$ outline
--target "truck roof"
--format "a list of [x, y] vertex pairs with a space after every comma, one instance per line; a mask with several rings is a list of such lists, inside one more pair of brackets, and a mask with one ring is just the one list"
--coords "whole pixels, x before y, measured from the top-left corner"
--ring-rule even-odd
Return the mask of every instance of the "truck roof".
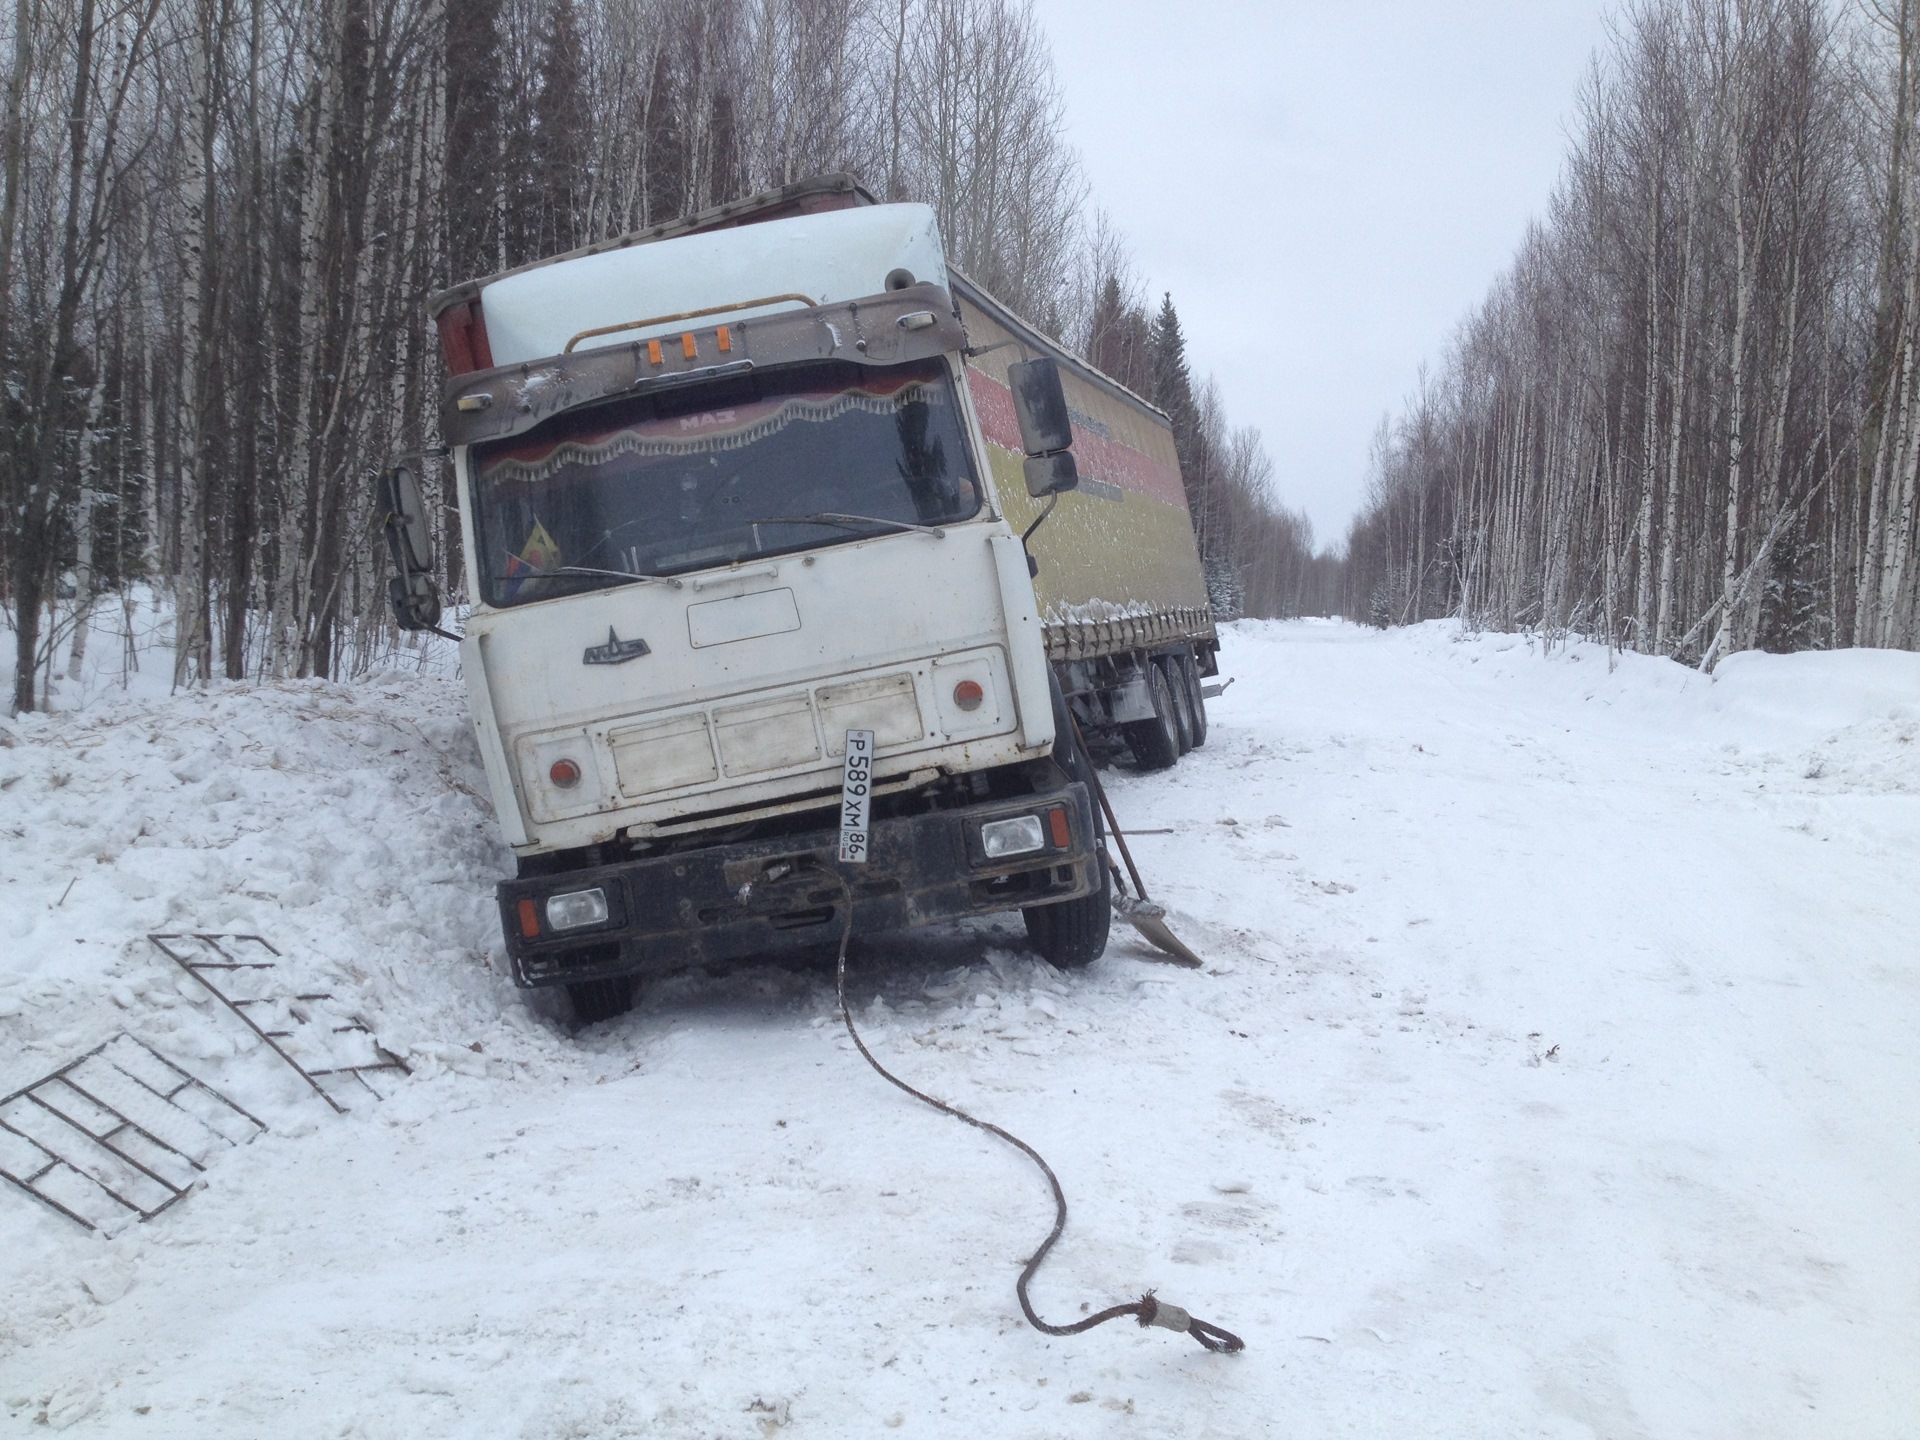
[[[478, 299], [483, 289], [511, 277], [621, 249], [742, 226], [880, 204], [878, 198], [852, 173], [830, 172], [737, 199], [657, 225], [602, 240], [562, 253], [463, 282], [429, 296], [427, 311], [437, 322], [450, 307]], [[955, 296], [985, 312], [1023, 344], [1052, 357], [1091, 384], [1166, 424], [1172, 423], [1164, 411], [1111, 376], [1085, 361], [1040, 327], [1022, 317], [948, 262], [946, 268]]]
[[657, 225], [594, 242], [576, 249], [459, 283], [431, 295], [427, 303], [429, 316], [436, 319], [451, 305], [477, 297], [483, 287], [507, 277], [585, 257], [662, 240], [760, 222], [878, 203], [877, 198], [850, 174], [835, 171], [735, 200]]

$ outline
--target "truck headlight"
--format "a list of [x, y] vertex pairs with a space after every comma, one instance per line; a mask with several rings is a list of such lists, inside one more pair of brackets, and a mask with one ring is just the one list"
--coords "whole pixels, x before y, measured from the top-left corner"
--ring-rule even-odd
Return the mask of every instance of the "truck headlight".
[[560, 931], [604, 923], [610, 914], [605, 891], [597, 888], [551, 896], [547, 899], [545, 909], [548, 926], [551, 930]]
[[988, 822], [982, 825], [980, 831], [983, 852], [988, 859], [995, 859], [1037, 851], [1046, 848], [1046, 839], [1041, 820], [1036, 816], [1023, 816], [1015, 818]]

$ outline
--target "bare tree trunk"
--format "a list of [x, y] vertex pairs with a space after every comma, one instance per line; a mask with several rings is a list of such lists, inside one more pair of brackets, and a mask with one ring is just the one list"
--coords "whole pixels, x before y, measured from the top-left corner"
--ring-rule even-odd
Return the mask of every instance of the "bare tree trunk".
[[[1893, 110], [1890, 122], [1879, 227], [1874, 325], [1866, 361], [1866, 391], [1856, 483], [1865, 507], [1865, 528], [1856, 565], [1851, 638], [1856, 645], [1872, 643], [1880, 614], [1885, 489], [1891, 472], [1889, 418], [1897, 399], [1906, 393], [1911, 357], [1913, 254], [1903, 242], [1908, 224], [1909, 162], [1914, 117], [1916, 10], [1914, 0], [1897, 0], [1897, 11], [1880, 5], [1871, 13], [1880, 24], [1892, 31], [1895, 51]], [[1907, 274], [1900, 274], [1900, 258], [1907, 251]]]
[[219, 19], [212, 0], [195, 0], [192, 55], [189, 61], [186, 166], [182, 190], [182, 253], [183, 355], [187, 366], [179, 393], [178, 456], [180, 465], [181, 571], [176, 593], [176, 637], [173, 684], [205, 683], [211, 676], [210, 604], [207, 543], [209, 483], [206, 449], [210, 373], [213, 365], [215, 203], [212, 166], [216, 123], [212, 83]]
[[15, 244], [23, 189], [26, 179], [24, 164], [26, 143], [23, 122], [25, 94], [29, 78], [33, 32], [29, 0], [16, 0], [12, 65], [7, 94], [4, 130], [0, 132], [0, 150], [4, 150], [4, 190], [0, 192], [0, 358], [8, 354], [12, 313]]
[[1898, 544], [1890, 527], [1892, 491], [1910, 453], [1916, 378], [1915, 304], [1920, 302], [1920, 226], [1915, 227], [1913, 248], [1909, 256], [1901, 324], [1897, 342], [1897, 367], [1889, 379], [1889, 393], [1882, 410], [1868, 509], [1866, 542], [1862, 553], [1856, 605], [1854, 644], [1881, 645], [1893, 597], [1889, 566]]
[[[1878, 576], [1879, 608], [1874, 618], [1873, 642], [1883, 646], [1899, 645], [1905, 638], [1901, 617], [1915, 508], [1916, 467], [1920, 467], [1920, 398], [1915, 395], [1914, 361], [1917, 342], [1910, 327], [1903, 349], [1898, 461], [1894, 476], [1898, 485], [1897, 495], [1889, 494], [1884, 542], [1884, 559]], [[1915, 263], [1911, 275], [1920, 276], [1920, 263]], [[1915, 293], [1910, 279], [1909, 294]]]
[[315, 452], [314, 417], [319, 408], [322, 314], [325, 287], [323, 231], [327, 218], [337, 86], [341, 0], [322, 0], [320, 33], [310, 137], [306, 153], [297, 260], [299, 287], [296, 338], [298, 367], [292, 391], [293, 425], [281, 469], [280, 558], [273, 608], [273, 640], [267, 673], [280, 676], [302, 670], [306, 639], [306, 577], [315, 540], [314, 497], [319, 484], [320, 458]]
[[1688, 210], [1679, 257], [1682, 275], [1677, 324], [1674, 338], [1665, 484], [1660, 525], [1659, 589], [1652, 651], [1665, 654], [1675, 607], [1675, 571], [1680, 525], [1680, 490], [1683, 426], [1689, 387], [1690, 335], [1693, 301], [1695, 211], [1697, 207], [1697, 183], [1689, 181]]
[[94, 539], [97, 468], [95, 452], [104, 405], [104, 387], [96, 383], [89, 398], [88, 412], [79, 443], [80, 490], [75, 519], [76, 562], [74, 570], [76, 587], [74, 627], [67, 669], [68, 679], [81, 680], [96, 595], [96, 575], [94, 563]]
[[1750, 235], [1745, 206], [1745, 168], [1736, 154], [1733, 161], [1735, 181], [1732, 209], [1735, 237], [1735, 283], [1733, 331], [1730, 344], [1728, 385], [1729, 397], [1727, 484], [1722, 542], [1721, 605], [1719, 626], [1708, 648], [1703, 664], [1707, 669], [1733, 635], [1736, 610], [1735, 588], [1740, 573], [1745, 446], [1746, 364], [1748, 329], [1761, 256], [1760, 236]]

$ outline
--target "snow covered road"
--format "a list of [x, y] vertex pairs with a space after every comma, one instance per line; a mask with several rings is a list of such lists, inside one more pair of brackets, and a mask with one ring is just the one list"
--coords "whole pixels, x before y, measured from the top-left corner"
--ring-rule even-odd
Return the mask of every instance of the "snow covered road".
[[[1920, 657], [1882, 652], [1732, 657], [1712, 682], [1672, 664], [1580, 647], [1544, 659], [1525, 638], [1306, 623], [1233, 626], [1210, 744], [1164, 776], [1108, 775], [1136, 854], [1206, 971], [1170, 968], [1120, 926], [1105, 960], [1063, 976], [1025, 952], [1018, 920], [863, 942], [854, 969], [863, 1034], [901, 1075], [1018, 1132], [1053, 1161], [1074, 1211], [1034, 1298], [1057, 1321], [1150, 1289], [1247, 1338], [1238, 1358], [1125, 1324], [1053, 1341], [1019, 1319], [1011, 1282], [1051, 1218], [1043, 1184], [1019, 1155], [898, 1095], [866, 1069], [838, 1029], [826, 970], [768, 968], [658, 986], [631, 1017], [572, 1036], [502, 979], [489, 888], [508, 860], [493, 834], [455, 683], [443, 676], [98, 699], [77, 714], [26, 718], [0, 736], [0, 1095], [125, 1029], [242, 1100], [272, 1131], [211, 1161], [206, 1184], [164, 1215], [102, 1240], [15, 1191], [0, 1195], [0, 1432], [127, 1436], [1185, 1436], [1909, 1437], [1920, 1431]], [[389, 1099], [337, 1119], [300, 1091], [143, 938], [185, 928], [266, 934], [304, 986], [329, 989], [415, 1067]]]

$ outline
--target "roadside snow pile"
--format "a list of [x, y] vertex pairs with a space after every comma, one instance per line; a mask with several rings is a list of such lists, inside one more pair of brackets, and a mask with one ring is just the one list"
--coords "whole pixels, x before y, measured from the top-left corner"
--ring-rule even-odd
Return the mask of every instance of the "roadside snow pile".
[[1835, 790], [1920, 792], [1920, 654], [1884, 649], [1773, 655], [1754, 652], [1731, 655], [1716, 668], [1710, 706], [1742, 733], [1758, 737], [1761, 744], [1788, 738], [1804, 746], [1804, 777]]
[[1714, 709], [1788, 727], [1836, 728], [1878, 721], [1920, 722], [1920, 653], [1890, 650], [1861, 649], [1841, 651], [1812, 651], [1786, 655], [1745, 652], [1726, 657], [1714, 671]]
[[[304, 985], [329, 986], [359, 1009], [406, 1015], [464, 1007], [469, 1020], [499, 1005], [486, 962], [495, 924], [486, 890], [509, 861], [497, 837], [459, 694], [448, 682], [395, 675], [352, 688], [319, 682], [227, 689], [157, 700], [107, 699], [78, 716], [22, 716], [0, 754], [0, 867], [12, 922], [0, 942], [0, 1010], [10, 1011], [0, 1085], [53, 1055], [52, 1040], [122, 1022], [143, 1003], [177, 998], [177, 972], [143, 938], [152, 931], [258, 932], [288, 956]], [[431, 988], [431, 1008], [406, 1001]]]
[[[1452, 621], [1433, 621], [1392, 634], [1392, 644], [1445, 665], [1499, 678], [1508, 689], [1492, 720], [1529, 716], [1564, 730], [1625, 725], [1608, 733], [1667, 752], [1665, 763], [1780, 771], [1776, 783], [1825, 782], [1793, 787], [1826, 794], [1845, 791], [1920, 793], [1920, 653], [1869, 649], [1771, 654], [1752, 650], [1728, 656], [1708, 675], [1667, 660], [1575, 641], [1545, 651], [1536, 635], [1463, 631]], [[1542, 702], [1560, 712], [1551, 715], [1533, 708]]]
[[[509, 994], [488, 966], [495, 935], [487, 889], [506, 861], [495, 835], [459, 697], [447, 681], [392, 675], [353, 688], [313, 682], [166, 697], [108, 694], [79, 714], [27, 715], [0, 731], [0, 887], [10, 921], [0, 940], [0, 1095], [10, 1094], [125, 1031], [285, 1135], [311, 1127], [312, 1092], [198, 982], [145, 938], [153, 933], [259, 934], [281, 953], [269, 982], [277, 1003], [255, 1015], [285, 1026], [294, 996], [329, 995], [302, 1007], [325, 1032], [358, 1016], [394, 1051], [432, 1057], [481, 1027], [495, 1029]], [[45, 1219], [10, 1190], [0, 1213], [0, 1246], [18, 1254]], [[71, 1176], [63, 1184], [81, 1213], [113, 1230], [126, 1213]], [[35, 1307], [1, 1304], [0, 1334]]]
[[[1230, 626], [1209, 745], [1166, 774], [1107, 773], [1148, 882], [1207, 969], [1172, 969], [1123, 927], [1087, 971], [1058, 973], [1029, 953], [1016, 918], [862, 941], [851, 996], [869, 1043], [903, 1077], [1029, 1139], [1058, 1169], [1074, 1209], [1034, 1300], [1055, 1321], [1151, 1288], [1247, 1337], [1237, 1360], [1128, 1324], [1058, 1341], [1024, 1326], [1011, 1283], [1052, 1218], [1048, 1196], [1021, 1156], [900, 1096], [867, 1070], [836, 1023], [830, 969], [797, 963], [653, 984], [632, 1016], [574, 1034], [503, 979], [491, 885], [506, 869], [456, 681], [442, 674], [220, 689], [204, 695], [84, 688], [73, 711], [0, 725], [0, 1095], [125, 1030], [236, 1099], [270, 1129], [213, 1157], [203, 1183], [167, 1213], [102, 1240], [11, 1188], [0, 1189], [0, 1431], [225, 1440], [264, 1434], [393, 1437], [1009, 1436], [1523, 1435], [1907, 1438], [1920, 1408], [1920, 1259], [1911, 1242], [1920, 1150], [1903, 1097], [1920, 1085], [1919, 678], [1912, 655], [1733, 656], [1712, 680], [1666, 662], [1431, 625], [1382, 634], [1327, 622]], [[185, 931], [260, 933], [284, 953], [290, 987], [331, 995], [413, 1068], [387, 1099], [335, 1117], [145, 935]]]

